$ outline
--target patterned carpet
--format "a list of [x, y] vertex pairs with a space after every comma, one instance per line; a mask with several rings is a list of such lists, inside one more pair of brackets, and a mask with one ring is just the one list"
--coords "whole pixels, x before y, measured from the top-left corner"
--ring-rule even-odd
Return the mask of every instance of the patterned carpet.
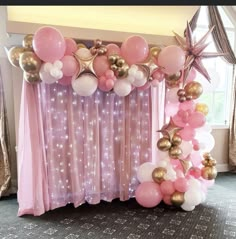
[[75, 239], [79, 238], [88, 239], [106, 238], [113, 239], [165, 239], [169, 238], [182, 239], [231, 239], [236, 238], [236, 174], [230, 173], [218, 174], [215, 186], [209, 189], [207, 200], [204, 204], [197, 206], [195, 210], [191, 212], [187, 212], [161, 204], [153, 209], [145, 209], [139, 206], [134, 199], [124, 202], [115, 199], [112, 203], [103, 202], [97, 205], [91, 205], [85, 204], [75, 209], [72, 205], [68, 206], [48, 212], [39, 217], [25, 216], [20, 218], [16, 216], [18, 207], [15, 197], [6, 198], [0, 199], [0, 239], [10, 239], [14, 238], [23, 239], [33, 238], [42, 239]]

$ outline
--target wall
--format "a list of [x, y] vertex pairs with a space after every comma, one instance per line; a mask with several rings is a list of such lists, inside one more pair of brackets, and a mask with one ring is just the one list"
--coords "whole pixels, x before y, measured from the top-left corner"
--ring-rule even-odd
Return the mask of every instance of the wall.
[[[12, 150], [13, 160], [15, 160], [15, 152], [14, 148], [17, 144], [18, 134], [18, 126], [19, 116], [20, 102], [22, 79], [22, 71], [18, 68], [13, 67], [9, 64], [3, 47], [0, 47], [0, 62], [4, 77], [4, 85], [6, 96], [8, 116], [9, 117], [10, 131]], [[212, 152], [213, 157], [217, 160], [217, 166], [219, 171], [228, 171], [228, 137], [229, 129], [214, 129], [212, 133], [214, 137], [216, 142], [215, 147]], [[0, 7], [0, 21], [5, 24], [0, 25], [0, 45], [5, 46], [11, 47], [13, 45], [19, 45], [19, 42], [22, 42], [23, 36], [13, 34], [7, 37], [5, 23], [6, 21], [6, 7]], [[16, 174], [16, 170], [13, 168], [14, 174]]]

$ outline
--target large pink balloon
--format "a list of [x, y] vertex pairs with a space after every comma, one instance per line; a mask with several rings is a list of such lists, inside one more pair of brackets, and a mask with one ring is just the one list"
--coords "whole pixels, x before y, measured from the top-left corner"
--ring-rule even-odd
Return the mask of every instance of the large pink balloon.
[[197, 128], [201, 127], [205, 124], [206, 120], [205, 115], [203, 113], [199, 112], [196, 112], [192, 113], [188, 121], [189, 125], [193, 128]]
[[72, 76], [78, 71], [79, 67], [79, 65], [77, 61], [73, 56], [68, 55], [64, 56], [61, 60], [61, 61], [63, 64], [62, 70], [63, 74], [63, 75], [68, 76]]
[[129, 65], [130, 65], [144, 61], [147, 58], [149, 51], [148, 43], [147, 42], [143, 37], [139, 36], [131, 36], [123, 42], [121, 46], [121, 54]]
[[196, 134], [194, 129], [190, 126], [187, 125], [184, 129], [180, 130], [178, 134], [181, 136], [182, 140], [188, 141], [193, 139], [195, 135]]
[[164, 68], [161, 70], [165, 73], [170, 75], [178, 72], [183, 68], [185, 61], [185, 54], [183, 50], [179, 47], [174, 45], [170, 45], [162, 49], [158, 57], [158, 65]]
[[64, 55], [66, 47], [65, 41], [63, 35], [56, 29], [52, 27], [42, 27], [38, 29], [34, 35], [33, 40], [33, 47], [34, 51], [38, 57], [42, 60], [46, 62], [53, 62], [62, 58]]
[[153, 182], [144, 182], [140, 184], [139, 184], [135, 192], [135, 196], [137, 201], [140, 205], [144, 207], [151, 208], [156, 206], [161, 202], [162, 198], [162, 196], [160, 188], [158, 184]]
[[73, 53], [77, 51], [77, 45], [75, 41], [76, 40], [74, 40], [70, 38], [65, 38], [65, 42], [66, 46], [65, 55], [73, 55]]
[[120, 47], [117, 45], [112, 43], [110, 44], [109, 44], [106, 46], [107, 50], [107, 56], [113, 55], [117, 54], [115, 55], [120, 55], [121, 53]]
[[174, 185], [175, 189], [180, 192], [186, 192], [189, 188], [189, 184], [187, 179], [183, 178], [179, 178], [175, 180]]
[[174, 193], [175, 191], [174, 185], [172, 181], [170, 180], [166, 180], [162, 182], [160, 186], [162, 194], [165, 195], [170, 195]]
[[102, 55], [103, 56], [98, 56], [94, 59], [93, 63], [93, 67], [95, 72], [98, 77], [99, 77], [105, 74], [106, 71], [109, 70], [110, 66], [106, 56]]

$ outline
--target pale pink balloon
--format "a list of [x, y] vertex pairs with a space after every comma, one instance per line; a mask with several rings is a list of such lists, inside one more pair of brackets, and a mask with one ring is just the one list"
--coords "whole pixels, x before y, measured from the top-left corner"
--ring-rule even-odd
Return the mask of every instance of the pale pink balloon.
[[181, 192], [185, 192], [189, 189], [189, 185], [188, 181], [184, 178], [177, 178], [174, 182], [174, 186], [177, 191]]
[[70, 85], [71, 85], [72, 79], [72, 77], [70, 76], [63, 76], [62, 78], [58, 80], [58, 83], [65, 86]]
[[180, 135], [182, 139], [188, 141], [193, 139], [195, 135], [196, 134], [194, 129], [191, 127], [187, 125], [185, 128], [179, 131], [179, 135]]
[[191, 161], [194, 167], [199, 167], [201, 164], [201, 160], [202, 162], [203, 158], [200, 154], [199, 151], [193, 151], [190, 155]]
[[165, 73], [170, 75], [178, 72], [183, 68], [185, 61], [185, 53], [179, 46], [171, 45], [162, 49], [158, 57], [158, 65], [161, 67], [163, 67], [162, 70]]
[[177, 114], [173, 116], [172, 119], [175, 124], [180, 127], [185, 127], [186, 123], [184, 121], [183, 123], [182, 117], [181, 117]]
[[114, 78], [114, 72], [112, 70], [108, 70], [105, 72], [105, 76], [108, 78]]
[[171, 200], [171, 195], [164, 195], [163, 198], [164, 203], [168, 205], [172, 205]]
[[107, 79], [105, 84], [107, 89], [111, 90], [114, 86], [114, 81], [110, 79], [108, 79], [108, 81]]
[[194, 110], [195, 106], [195, 105], [194, 101], [190, 100], [192, 101], [187, 101], [180, 103], [180, 109], [183, 110], [190, 110], [188, 109], [193, 110]]
[[106, 45], [107, 51], [106, 55], [108, 56], [113, 55], [121, 55], [121, 51], [119, 46], [115, 44], [111, 43], [112, 44], [108, 44], [107, 47]]
[[140, 184], [139, 184], [135, 192], [135, 196], [138, 203], [142, 206], [147, 208], [151, 208], [156, 206], [161, 202], [162, 198], [162, 194], [160, 188], [158, 184], [153, 182], [144, 182]]
[[61, 59], [61, 61], [63, 64], [62, 70], [63, 74], [63, 75], [68, 76], [72, 76], [78, 71], [79, 65], [76, 59], [72, 56], [67, 55], [65, 56]]
[[121, 46], [121, 54], [129, 65], [130, 65], [144, 61], [147, 57], [149, 53], [149, 47], [147, 42], [143, 37], [139, 36], [131, 36], [123, 42]]
[[66, 46], [65, 55], [73, 55], [73, 52], [74, 54], [77, 50], [77, 45], [75, 41], [76, 40], [74, 40], [70, 38], [65, 38], [65, 42]]
[[33, 39], [33, 49], [35, 53], [42, 61], [47, 62], [53, 62], [60, 59], [64, 56], [66, 47], [65, 41], [63, 35], [56, 29], [52, 27], [40, 27], [35, 33]]
[[167, 94], [166, 92], [166, 97], [167, 101], [168, 101], [172, 103], [177, 103], [179, 102], [179, 98], [177, 94], [177, 93], [179, 89], [180, 88], [175, 87], [174, 88], [168, 89]]
[[94, 59], [93, 63], [93, 67], [95, 72], [98, 77], [99, 77], [105, 74], [106, 71], [109, 70], [110, 66], [108, 60], [106, 56], [102, 55], [103, 56], [98, 56]]
[[166, 180], [162, 182], [160, 186], [161, 191], [163, 195], [170, 195], [174, 193], [175, 192], [175, 188], [173, 182], [170, 180]]
[[200, 112], [194, 112], [194, 114], [193, 112], [189, 118], [188, 122], [191, 127], [193, 128], [197, 128], [201, 127], [205, 124], [206, 120], [206, 118], [204, 114]]
[[168, 116], [174, 116], [178, 110], [179, 104], [177, 103], [178, 104], [174, 103], [167, 103], [165, 107], [165, 115]]
[[189, 169], [188, 174], [192, 176], [197, 179], [201, 177], [201, 169], [197, 167], [193, 167]]
[[160, 82], [164, 80], [164, 74], [161, 70], [157, 69], [152, 75], [153, 79], [158, 80]]

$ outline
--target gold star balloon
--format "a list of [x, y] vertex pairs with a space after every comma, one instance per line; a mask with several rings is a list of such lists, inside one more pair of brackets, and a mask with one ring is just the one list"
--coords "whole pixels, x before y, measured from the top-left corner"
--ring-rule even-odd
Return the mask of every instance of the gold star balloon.
[[209, 75], [207, 71], [202, 62], [202, 59], [207, 58], [212, 58], [226, 55], [226, 53], [220, 53], [204, 52], [204, 51], [209, 44], [210, 43], [206, 43], [206, 41], [210, 35], [214, 28], [214, 25], [197, 43], [193, 37], [193, 34], [190, 26], [188, 22], [187, 23], [186, 38], [181, 37], [181, 36], [174, 32], [177, 41], [180, 45], [181, 48], [185, 51], [186, 51], [186, 59], [184, 67], [184, 76], [183, 81], [185, 84], [185, 81], [192, 67], [193, 68], [194, 68], [201, 74], [210, 82], [211, 80]]

